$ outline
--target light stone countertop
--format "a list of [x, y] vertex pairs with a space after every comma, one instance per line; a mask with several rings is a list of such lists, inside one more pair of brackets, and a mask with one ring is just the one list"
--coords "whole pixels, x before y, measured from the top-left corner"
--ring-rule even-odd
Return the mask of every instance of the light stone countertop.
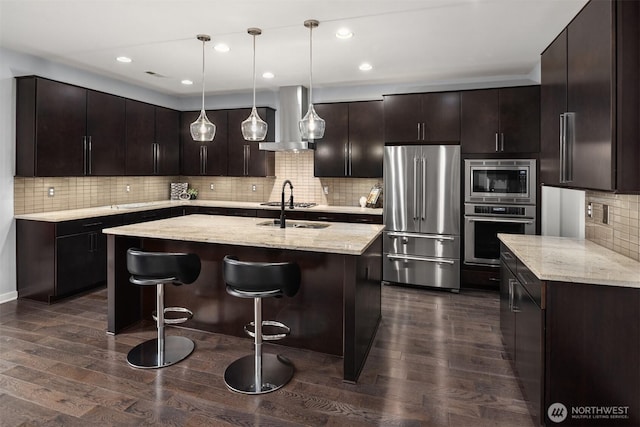
[[624, 256], [587, 240], [558, 237], [526, 235], [498, 234], [499, 239], [541, 280], [592, 284], [625, 287], [640, 288], [640, 262]]
[[[343, 223], [327, 223], [328, 227], [323, 229], [289, 228], [282, 229], [278, 227], [256, 225], [263, 222], [272, 222], [272, 219], [195, 214], [104, 229], [102, 233], [124, 236], [233, 245], [308, 251], [354, 255], [361, 255], [383, 231], [384, 225]], [[321, 222], [287, 220], [288, 223], [310, 223], [317, 224]]]
[[[257, 202], [212, 201], [208, 200], [176, 201], [165, 200], [165, 201], [144, 202], [89, 208], [64, 210], [40, 213], [25, 214], [15, 215], [14, 219], [19, 219], [50, 222], [58, 222], [129, 213], [165, 208], [186, 206], [252, 209], [279, 210], [279, 207], [268, 206], [264, 206]], [[376, 209], [345, 206], [337, 206], [319, 205], [311, 208], [296, 208], [295, 211], [310, 212], [342, 213], [349, 214], [382, 215], [383, 208]]]

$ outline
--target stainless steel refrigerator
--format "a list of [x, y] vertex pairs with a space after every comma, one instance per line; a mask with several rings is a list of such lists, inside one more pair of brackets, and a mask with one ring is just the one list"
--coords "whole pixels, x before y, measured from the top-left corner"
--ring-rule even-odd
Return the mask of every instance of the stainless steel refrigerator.
[[426, 146], [386, 146], [384, 154], [384, 217], [385, 229], [383, 243], [383, 281], [451, 289], [456, 293], [460, 286], [460, 147], [453, 145], [430, 145]]

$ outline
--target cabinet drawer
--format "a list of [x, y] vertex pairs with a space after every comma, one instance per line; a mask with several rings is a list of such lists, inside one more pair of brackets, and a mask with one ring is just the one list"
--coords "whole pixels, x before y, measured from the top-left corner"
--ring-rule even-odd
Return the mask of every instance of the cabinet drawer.
[[540, 280], [519, 260], [517, 260], [517, 270], [515, 270], [517, 279], [523, 287], [529, 294], [534, 301], [539, 307], [543, 307], [542, 300], [542, 284]]
[[112, 216], [108, 216], [89, 218], [78, 220], [60, 222], [56, 224], [56, 236], [62, 236], [97, 231], [107, 228], [121, 225], [121, 215], [114, 215]]
[[501, 242], [500, 249], [500, 257], [502, 262], [515, 274], [517, 270], [517, 259], [511, 250], [502, 243]]
[[446, 236], [399, 232], [383, 232], [383, 252], [402, 254], [418, 254], [430, 257], [438, 257], [459, 258], [460, 254], [460, 238], [457, 236]]
[[158, 209], [125, 214], [122, 221], [124, 225], [156, 220], [169, 218], [174, 215], [170, 207], [165, 209]]

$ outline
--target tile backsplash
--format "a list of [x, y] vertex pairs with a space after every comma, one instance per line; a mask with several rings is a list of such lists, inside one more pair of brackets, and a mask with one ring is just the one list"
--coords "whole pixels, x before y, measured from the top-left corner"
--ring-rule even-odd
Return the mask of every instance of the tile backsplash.
[[[204, 177], [200, 176], [188, 177], [184, 176], [160, 177], [149, 176], [139, 177], [60, 177], [30, 178], [18, 177], [14, 178], [14, 214], [21, 214], [83, 208], [170, 199], [170, 182], [188, 182], [190, 187], [198, 189], [198, 198], [205, 200], [221, 200], [254, 202], [279, 201], [283, 182], [287, 179], [291, 180], [294, 186], [294, 199], [299, 202], [313, 202], [319, 204], [350, 206], [358, 206], [358, 201], [361, 196], [366, 196], [375, 184], [382, 184], [382, 179], [338, 178], [317, 178], [313, 176], [313, 151], [306, 151], [298, 153], [276, 152], [276, 177], [261, 178], [243, 177]], [[49, 188], [54, 188], [54, 196], [49, 195]], [[328, 194], [323, 191], [326, 186]]]
[[[640, 195], [630, 195], [588, 191], [585, 198], [587, 208], [591, 202], [593, 215], [585, 218], [585, 235], [587, 239], [621, 254], [640, 261]], [[609, 214], [608, 224], [604, 223], [604, 205], [608, 206]]]

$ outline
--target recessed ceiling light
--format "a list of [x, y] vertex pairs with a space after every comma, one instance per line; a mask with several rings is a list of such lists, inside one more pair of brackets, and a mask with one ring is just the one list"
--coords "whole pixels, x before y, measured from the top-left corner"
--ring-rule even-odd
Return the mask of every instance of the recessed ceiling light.
[[224, 53], [229, 52], [230, 49], [229, 46], [223, 43], [219, 43], [214, 46], [214, 49], [219, 52]]
[[186, 85], [192, 85], [193, 83], [193, 81], [188, 79], [185, 79], [181, 81], [181, 84]]
[[353, 32], [346, 28], [340, 28], [336, 33], [336, 37], [340, 39], [350, 39], [352, 36], [353, 38]]
[[276, 76], [271, 72], [264, 72], [262, 75], [263, 78], [268, 79], [272, 79]]
[[369, 71], [373, 68], [371, 64], [367, 63], [362, 63], [359, 67], [360, 70], [363, 71]]
[[128, 57], [124, 56], [120, 56], [116, 58], [117, 61], [123, 63], [131, 63], [132, 61], [132, 59]]

